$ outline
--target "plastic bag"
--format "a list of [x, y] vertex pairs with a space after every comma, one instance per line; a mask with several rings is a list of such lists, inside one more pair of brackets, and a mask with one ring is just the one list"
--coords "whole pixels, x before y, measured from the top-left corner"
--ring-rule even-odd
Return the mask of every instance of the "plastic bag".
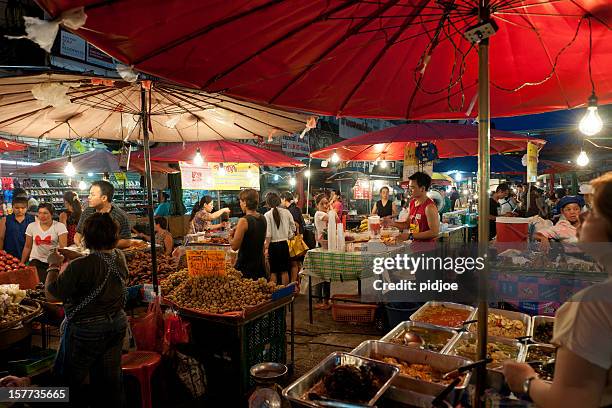
[[181, 382], [190, 392], [193, 398], [198, 398], [205, 394], [207, 385], [206, 374], [203, 366], [199, 361], [192, 357], [177, 351], [174, 355], [176, 359], [176, 372]]
[[185, 322], [180, 318], [176, 312], [172, 310], [168, 310], [164, 315], [164, 349], [166, 350], [172, 346], [178, 344], [189, 343], [189, 332], [190, 326], [189, 322]]
[[150, 304], [146, 315], [141, 318], [131, 318], [130, 321], [133, 335], [135, 339], [137, 350], [150, 351], [161, 352], [163, 347], [164, 328], [163, 325], [163, 317], [160, 304], [160, 298], [156, 297]]

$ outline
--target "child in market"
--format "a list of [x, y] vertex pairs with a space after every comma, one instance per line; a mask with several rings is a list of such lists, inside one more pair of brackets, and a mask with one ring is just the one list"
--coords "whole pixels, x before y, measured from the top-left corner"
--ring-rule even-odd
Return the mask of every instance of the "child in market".
[[16, 258], [20, 259], [26, 242], [26, 229], [29, 224], [35, 222], [35, 217], [27, 213], [28, 205], [28, 199], [24, 197], [14, 197], [12, 205], [13, 213], [4, 218], [0, 219], [0, 249], [5, 251]]
[[[321, 247], [321, 243], [324, 239], [324, 234], [327, 229], [328, 223], [329, 200], [325, 194], [321, 194], [316, 197], [315, 201], [317, 210], [314, 217], [314, 221], [316, 232], [317, 247]], [[330, 282], [324, 281], [315, 285], [314, 284], [315, 296], [317, 296], [320, 302], [314, 308], [326, 310], [332, 308], [329, 302], [330, 294]]]

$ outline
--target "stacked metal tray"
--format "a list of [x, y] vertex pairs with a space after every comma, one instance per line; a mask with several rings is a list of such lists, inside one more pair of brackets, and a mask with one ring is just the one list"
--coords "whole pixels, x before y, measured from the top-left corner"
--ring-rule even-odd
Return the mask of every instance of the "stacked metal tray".
[[532, 340], [537, 343], [545, 343], [550, 344], [550, 338], [548, 342], [547, 340], [536, 337], [535, 333], [538, 326], [544, 323], [555, 323], [555, 317], [540, 315], [532, 316], [532, 320], [530, 336]]
[[450, 309], [464, 310], [468, 310], [470, 313], [465, 321], [473, 319], [476, 313], [476, 308], [470, 306], [457, 303], [448, 302], [428, 301], [415, 312], [410, 316], [410, 321], [414, 321], [422, 323], [426, 323], [434, 326], [445, 327], [458, 331], [463, 329], [465, 327], [462, 325], [451, 327], [438, 325], [427, 322], [420, 320], [420, 317], [425, 309], [432, 307], [440, 306], [444, 306]]
[[[532, 318], [528, 315], [523, 313], [501, 309], [489, 308], [488, 311], [489, 315], [494, 314], [499, 315], [511, 320], [517, 320], [522, 322], [525, 328], [524, 333], [520, 336], [513, 337], [503, 336], [496, 336], [501, 337], [515, 339], [513, 338], [530, 336], [532, 331]], [[477, 323], [473, 323], [467, 326], [467, 330], [470, 332], [477, 332]], [[489, 335], [492, 336], [492, 335], [489, 331]], [[477, 314], [477, 308], [475, 314]]]
[[401, 343], [392, 340], [399, 338], [405, 333], [411, 331], [422, 337], [424, 336], [419, 333], [426, 332], [430, 332], [435, 335], [440, 335], [444, 337], [448, 337], [448, 340], [443, 344], [439, 343], [435, 345], [430, 344], [427, 348], [432, 351], [444, 354], [447, 348], [451, 343], [458, 331], [445, 327], [432, 325], [425, 323], [409, 321], [405, 321], [400, 323], [393, 329], [383, 337], [379, 341], [392, 343], [401, 345]]

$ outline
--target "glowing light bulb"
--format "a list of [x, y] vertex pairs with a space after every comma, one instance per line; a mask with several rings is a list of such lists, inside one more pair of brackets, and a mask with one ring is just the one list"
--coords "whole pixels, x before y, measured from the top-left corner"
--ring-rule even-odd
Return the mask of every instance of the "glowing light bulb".
[[87, 175], [89, 177], [93, 177], [94, 175], [94, 173], [92, 172], [88, 172]]
[[387, 168], [387, 162], [386, 160], [382, 160], [379, 164], [380, 168]]
[[311, 176], [311, 172], [310, 170], [306, 170], [304, 173], [304, 175], [306, 178], [310, 178]]
[[68, 161], [64, 169], [64, 172], [67, 176], [72, 177], [76, 174], [76, 170], [73, 164], [72, 163], [71, 156], [70, 158], [69, 156]]
[[579, 123], [579, 130], [584, 134], [588, 136], [592, 136], [600, 132], [603, 127], [603, 123], [601, 118], [598, 113], [597, 99], [593, 93], [589, 99], [588, 105], [586, 113]]
[[249, 166], [246, 173], [247, 178], [249, 178], [249, 179], [253, 177], [253, 172], [251, 170], [251, 166]]
[[226, 171], [224, 166], [223, 163], [219, 163], [218, 174], [220, 176], [224, 176], [226, 175]]
[[334, 163], [338, 163], [340, 160], [340, 158], [338, 154], [334, 150], [334, 152], [331, 157], [331, 162]]
[[579, 155], [576, 160], [576, 162], [579, 166], [583, 167], [589, 164], [590, 160], [585, 151], [581, 151]]
[[455, 181], [459, 182], [460, 181], [462, 180], [462, 174], [458, 172], [457, 172], [454, 177]]
[[80, 180], [78, 184], [79, 191], [80, 190], [85, 190], [87, 187], [87, 185], [85, 181], [84, 180]]
[[296, 184], [296, 179], [295, 177], [291, 177], [289, 180], [289, 184], [292, 186], [295, 186]]
[[194, 156], [192, 161], [194, 165], [198, 166], [202, 166], [204, 164], [204, 160], [202, 155], [201, 154], [200, 148], [197, 148]]

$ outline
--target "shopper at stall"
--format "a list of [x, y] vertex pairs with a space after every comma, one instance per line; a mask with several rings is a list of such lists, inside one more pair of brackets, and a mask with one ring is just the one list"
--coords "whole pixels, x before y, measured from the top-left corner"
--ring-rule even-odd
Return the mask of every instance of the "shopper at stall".
[[266, 234], [266, 242], [265, 247], [270, 269], [270, 279], [272, 282], [279, 283], [277, 279], [280, 277], [283, 285], [289, 284], [289, 276], [290, 264], [288, 240], [294, 236], [296, 231], [296, 226], [291, 213], [286, 209], [281, 207], [281, 200], [278, 194], [274, 193], [268, 193], [265, 201], [270, 209], [265, 215], [267, 227]]
[[456, 202], [460, 197], [459, 192], [458, 192], [456, 187], [452, 187], [451, 194], [450, 193], [451, 207], [451, 212], [455, 211]]
[[[161, 253], [170, 256], [173, 251], [174, 243], [172, 234], [167, 230], [168, 225], [167, 220], [163, 217], [155, 217], [154, 221], [155, 225], [155, 241], [156, 245], [161, 247]], [[144, 233], [138, 232], [138, 237], [146, 241], [150, 242], [151, 240], [150, 236]]]
[[342, 217], [344, 208], [343, 200], [342, 196], [338, 190], [332, 190], [331, 195], [330, 202], [331, 208], [333, 208], [336, 212], [340, 218]]
[[111, 217], [119, 226], [119, 240], [117, 243], [117, 248], [128, 248], [131, 244], [131, 232], [130, 225], [127, 214], [113, 203], [114, 191], [114, 186], [109, 182], [105, 180], [99, 180], [92, 183], [90, 189], [90, 193], [88, 199], [88, 207], [83, 211], [78, 224], [74, 238], [74, 242], [78, 245], [83, 245], [82, 236], [85, 223], [87, 219], [96, 213], [108, 213]]
[[65, 212], [64, 210], [59, 217], [59, 221], [66, 226], [68, 233], [67, 245], [70, 246], [74, 244], [74, 237], [76, 233], [78, 223], [82, 213], [82, 207], [78, 195], [74, 192], [68, 191], [63, 194]]
[[557, 203], [558, 211], [561, 215], [560, 219], [554, 226], [539, 230], [535, 235], [535, 239], [540, 242], [541, 248], [546, 252], [550, 247], [550, 240], [565, 243], [573, 243], [577, 242], [577, 230], [580, 226], [580, 216], [584, 203], [581, 197], [577, 196], [565, 196]]
[[[293, 194], [290, 192], [285, 192], [281, 194], [281, 205], [287, 209], [291, 214], [295, 223], [297, 234], [303, 235], [305, 230], [305, 222], [301, 210], [295, 203]], [[298, 279], [298, 273], [304, 258], [304, 255], [296, 257], [290, 258], [290, 281], [295, 283]]]
[[502, 213], [500, 210], [500, 201], [508, 196], [510, 190], [508, 185], [505, 183], [503, 183], [498, 185], [494, 193], [490, 196], [489, 213], [490, 211], [489, 220], [489, 240], [493, 239], [496, 235], [496, 218], [499, 216], [512, 216], [512, 213]]
[[159, 197], [160, 198], [160, 202], [156, 208], [154, 214], [156, 216], [170, 216], [171, 210], [171, 202], [169, 201], [170, 197], [167, 192], [162, 192]]
[[21, 259], [26, 240], [26, 229], [30, 223], [35, 222], [35, 217], [27, 213], [28, 200], [24, 197], [15, 197], [12, 204], [13, 213], [5, 217], [0, 218], [0, 248], [15, 257]]
[[26, 240], [25, 245], [21, 257], [21, 262], [24, 264], [29, 261], [29, 265], [36, 266], [41, 283], [45, 281], [48, 266], [47, 259], [51, 253], [57, 249], [66, 247], [68, 232], [65, 225], [57, 221], [53, 221], [54, 210], [53, 205], [49, 203], [43, 203], [39, 205], [38, 214], [38, 220], [29, 224], [25, 230]]
[[[328, 225], [328, 220], [329, 202], [327, 196], [324, 194], [320, 194], [315, 198], [315, 202], [317, 210], [314, 217], [314, 221], [316, 232], [316, 239], [319, 247], [323, 243], [321, 242], [327, 239], [326, 236]], [[329, 302], [330, 294], [330, 282], [325, 281], [314, 285], [314, 293], [320, 302], [314, 308], [321, 309], [328, 309], [332, 307]]]
[[38, 209], [39, 204], [38, 200], [31, 196], [22, 188], [15, 188], [13, 191], [13, 198], [22, 197], [26, 198], [28, 203], [28, 205], [27, 212], [32, 215], [36, 217]]
[[266, 276], [264, 256], [264, 247], [267, 229], [267, 225], [265, 216], [258, 213], [259, 195], [257, 191], [253, 189], [245, 189], [240, 192], [239, 197], [240, 206], [245, 215], [238, 222], [235, 228], [230, 231], [230, 245], [233, 250], [239, 250], [235, 266], [237, 270], [241, 271], [244, 277], [254, 279]]
[[382, 218], [387, 217], [391, 217], [396, 216], [398, 212], [390, 196], [390, 191], [389, 187], [385, 186], [380, 189], [380, 195], [381, 199], [377, 201], [372, 209], [371, 214], [373, 215], [377, 215]]
[[213, 208], [214, 206], [212, 196], [204, 196], [200, 202], [202, 205], [201, 209], [196, 213], [190, 223], [190, 233], [192, 234], [200, 232], [215, 230], [226, 227], [225, 223], [212, 224], [212, 221], [221, 218], [222, 215], [230, 213], [230, 209], [226, 207], [217, 211], [213, 212]]
[[[552, 343], [557, 347], [553, 382], [549, 383], [538, 378], [537, 374], [529, 364], [507, 361], [504, 365], [504, 374], [507, 382], [513, 392], [529, 396], [539, 408], [573, 407], [588, 408], [612, 406], [612, 301], [609, 296], [612, 291], [612, 277], [603, 282], [595, 284], [577, 293], [556, 312]], [[579, 245], [604, 267], [610, 277], [612, 273], [612, 252], [609, 247], [612, 240], [612, 208], [608, 199], [612, 196], [612, 172], [590, 182], [593, 188], [593, 208], [585, 217], [578, 231]]]
[[[126, 316], [123, 310], [126, 299], [127, 264], [122, 252], [115, 248], [118, 241], [118, 226], [110, 214], [97, 212], [92, 214], [83, 221], [82, 232], [86, 247], [92, 252], [88, 255], [74, 260], [60, 273], [63, 256], [53, 251], [48, 258], [49, 266], [45, 285], [47, 296], [50, 300], [62, 301], [64, 305], [65, 317], [61, 327], [61, 338], [53, 372], [59, 383], [70, 387], [70, 401], [74, 407], [91, 405], [95, 406], [118, 407], [123, 406], [122, 395], [121, 355], [127, 324]], [[88, 380], [90, 388], [83, 387]]]

